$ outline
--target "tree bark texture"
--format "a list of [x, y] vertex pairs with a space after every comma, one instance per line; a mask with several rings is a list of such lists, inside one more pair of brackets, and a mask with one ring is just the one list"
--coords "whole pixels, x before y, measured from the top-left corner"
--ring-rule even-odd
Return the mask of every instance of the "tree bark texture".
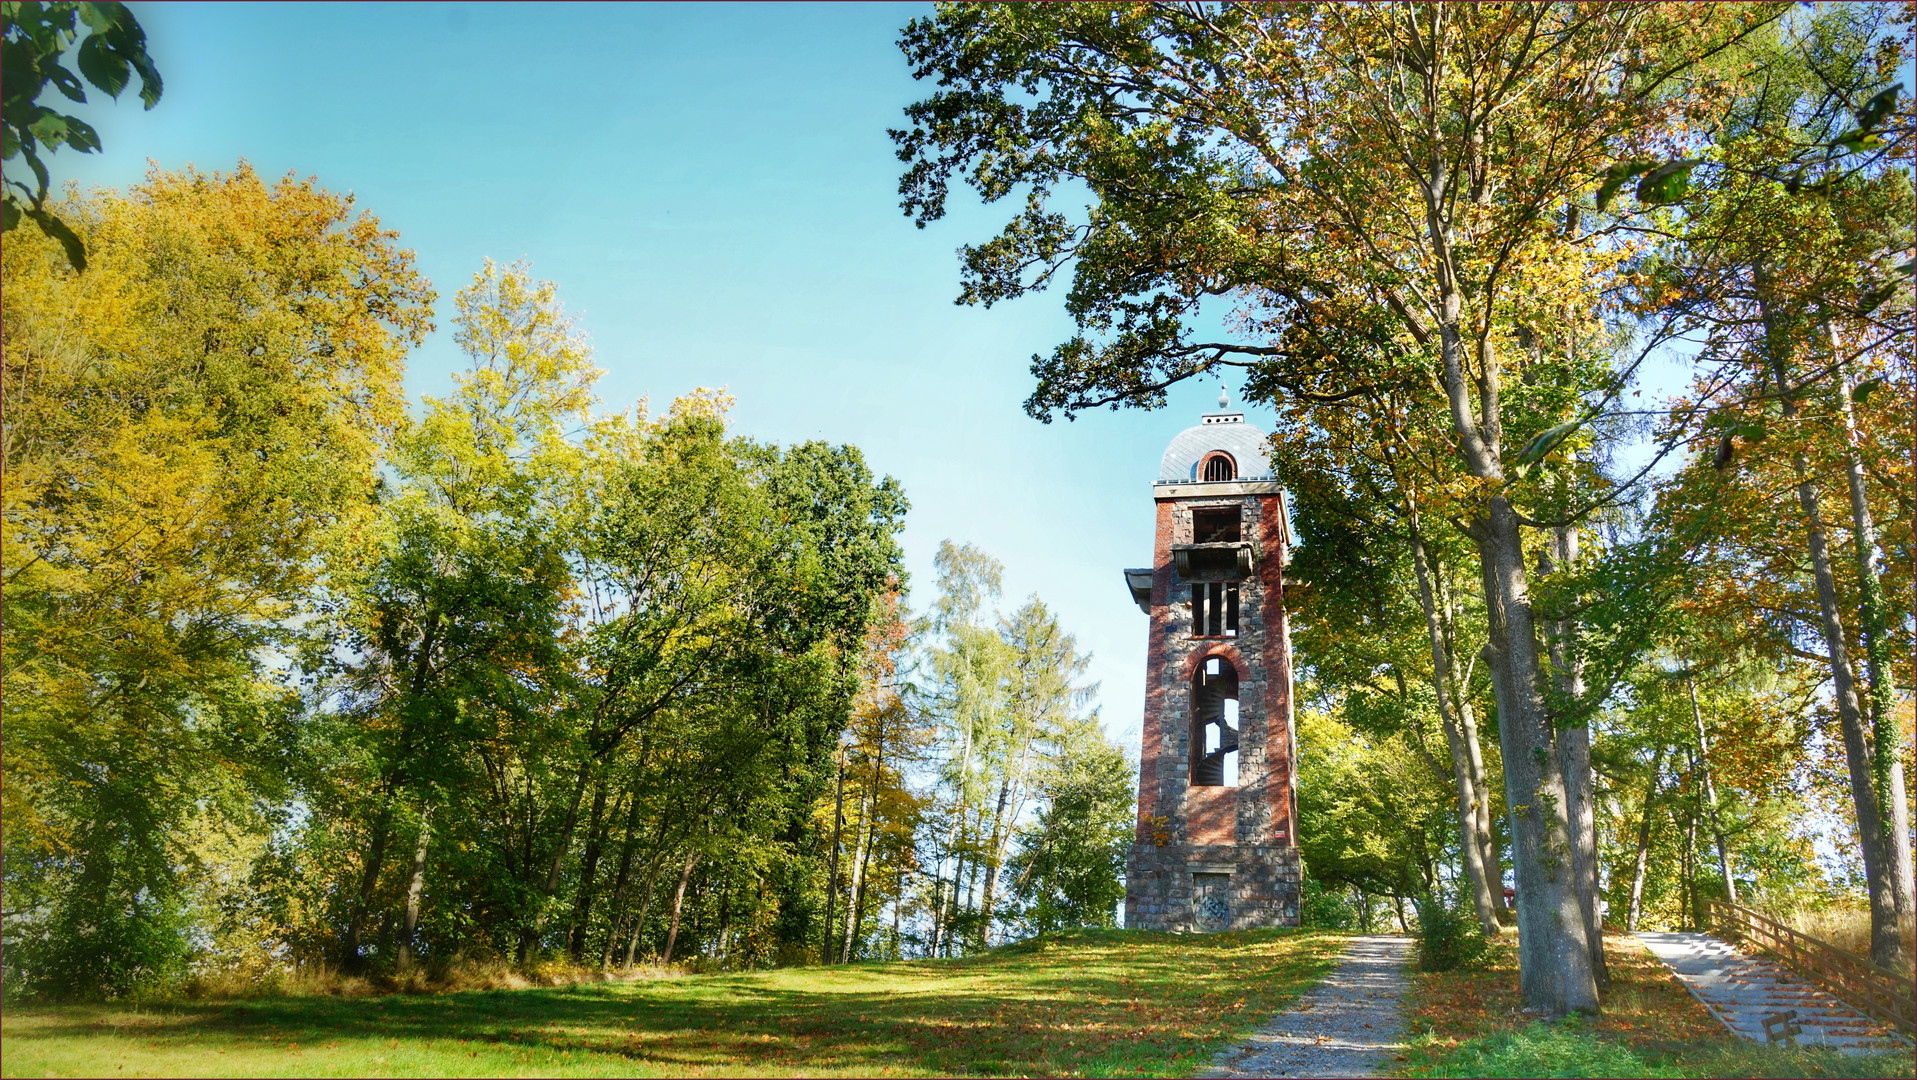
[[[1884, 560], [1870, 506], [1852, 399], [1853, 381], [1848, 365], [1840, 360], [1838, 394], [1845, 433], [1847, 487], [1852, 511], [1859, 594], [1861, 640], [1864, 647], [1873, 758], [1873, 783], [1883, 818], [1882, 830], [1890, 842], [1888, 873], [1897, 928], [1894, 966], [1900, 970], [1910, 967], [1914, 959], [1908, 951], [1917, 911], [1917, 868], [1913, 867], [1912, 837], [1905, 783], [1905, 745], [1895, 717], [1889, 635], [1882, 582]], [[1833, 357], [1840, 356], [1834, 336], [1830, 341]]]
[[661, 963], [670, 963], [673, 956], [679, 931], [685, 892], [693, 872], [701, 858], [701, 853], [695, 852], [688, 856], [675, 890], [669, 931]]
[[1796, 456], [1798, 502], [1804, 511], [1811, 566], [1819, 603], [1822, 631], [1832, 670], [1835, 700], [1845, 747], [1847, 767], [1856, 811], [1872, 914], [1872, 960], [1899, 971], [1908, 966], [1899, 917], [1911, 910], [1910, 892], [1900, 887], [1893, 869], [1892, 838], [1885, 835], [1883, 814], [1873, 782], [1874, 766], [1864, 727], [1842, 622], [1826, 531], [1822, 520], [1818, 489], [1802, 453]]
[[[1871, 959], [1899, 971], [1908, 968], [1912, 960], [1901, 932], [1912, 916], [1913, 896], [1909, 878], [1897, 872], [1899, 862], [1909, 866], [1909, 831], [1892, 836], [1886, 826], [1894, 817], [1880, 801], [1876, 760], [1869, 744], [1841, 614], [1827, 533], [1823, 522], [1818, 484], [1804, 452], [1797, 452], [1792, 459], [1820, 616], [1820, 626], [1831, 668], [1834, 700], [1839, 719], [1870, 900], [1872, 924]], [[1781, 411], [1787, 422], [1799, 416], [1798, 388], [1791, 377], [1792, 346], [1786, 312], [1780, 311], [1771, 292], [1768, 268], [1760, 262], [1754, 270], [1770, 375], [1780, 393]], [[1886, 745], [1898, 745], [1894, 737]]]
[[1655, 802], [1658, 792], [1665, 747], [1659, 745], [1654, 754], [1644, 798], [1637, 840], [1625, 930], [1635, 934], [1641, 916], [1643, 888], [1646, 875]]
[[412, 967], [417, 946], [417, 931], [429, 845], [431, 807], [422, 808], [420, 831], [407, 892], [401, 938], [398, 949], [400, 969], [406, 970]]
[[1503, 495], [1493, 495], [1474, 525], [1484, 571], [1489, 632], [1486, 650], [1495, 681], [1503, 686], [1499, 722], [1513, 860], [1517, 878], [1521, 998], [1526, 1009], [1547, 1015], [1596, 1012], [1600, 1004], [1573, 861], [1567, 794], [1552, 722], [1546, 710], [1540, 686], [1541, 658], [1526, 574], [1519, 516]]
[[[1581, 717], [1556, 727], [1560, 768], [1563, 775], [1576, 895], [1590, 952], [1593, 977], [1600, 989], [1609, 983], [1603, 948], [1602, 915], [1599, 903], [1599, 875], [1595, 812], [1595, 780], [1591, 762], [1591, 732], [1589, 720]], [[1550, 661], [1557, 678], [1559, 695], [1567, 709], [1577, 709], [1585, 692], [1582, 658], [1577, 647], [1578, 626], [1569, 618], [1553, 619], [1548, 635]], [[1578, 557], [1579, 530], [1572, 526], [1556, 527], [1540, 554], [1540, 576], [1560, 570], [1568, 571]]]
[[391, 831], [393, 808], [390, 793], [386, 798], [374, 823], [362, 869], [355, 909], [342, 948], [342, 965], [348, 972], [361, 970], [362, 965], [362, 937], [382, 869]]
[[1452, 696], [1452, 663], [1438, 608], [1432, 572], [1422, 538], [1414, 522], [1411, 531], [1412, 551], [1434, 664], [1433, 689], [1452, 760], [1454, 784], [1457, 793], [1461, 856], [1480, 926], [1487, 936], [1497, 935], [1502, 929], [1497, 917], [1498, 900], [1501, 896], [1501, 874], [1493, 874], [1494, 861], [1487, 867], [1485, 841], [1480, 832], [1480, 809], [1486, 795], [1471, 765], [1471, 756]]

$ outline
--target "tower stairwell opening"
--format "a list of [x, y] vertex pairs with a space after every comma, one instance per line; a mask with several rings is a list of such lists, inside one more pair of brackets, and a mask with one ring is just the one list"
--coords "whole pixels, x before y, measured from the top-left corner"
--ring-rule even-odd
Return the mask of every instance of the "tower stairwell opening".
[[1194, 675], [1192, 694], [1192, 786], [1237, 786], [1239, 736], [1238, 721], [1238, 675], [1233, 665], [1218, 657], [1211, 657], [1202, 664]]

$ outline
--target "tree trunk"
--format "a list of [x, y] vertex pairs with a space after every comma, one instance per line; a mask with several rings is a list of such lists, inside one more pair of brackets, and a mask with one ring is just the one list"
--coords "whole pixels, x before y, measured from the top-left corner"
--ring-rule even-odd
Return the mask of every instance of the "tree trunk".
[[[1840, 610], [1817, 484], [1804, 453], [1799, 450], [1792, 458], [1799, 502], [1806, 521], [1806, 539], [1821, 617], [1820, 626], [1830, 663], [1834, 697], [1841, 728], [1871, 907], [1873, 961], [1896, 970], [1906, 970], [1912, 962], [1901, 932], [1913, 912], [1910, 880], [1893, 869], [1899, 861], [1909, 866], [1909, 833], [1887, 835], [1886, 823], [1894, 818], [1880, 802], [1875, 784], [1877, 767], [1868, 744]], [[1788, 327], [1782, 326], [1771, 294], [1768, 268], [1760, 262], [1754, 269], [1770, 374], [1779, 391], [1782, 414], [1788, 423], [1798, 415], [1797, 391], [1790, 379], [1792, 350]]]
[[1572, 860], [1568, 800], [1552, 725], [1541, 696], [1538, 638], [1525, 575], [1520, 519], [1502, 494], [1489, 498], [1485, 516], [1474, 522], [1486, 583], [1488, 638], [1485, 657], [1504, 690], [1499, 719], [1513, 860], [1522, 901], [1518, 908], [1520, 987], [1525, 1009], [1545, 1015], [1598, 1011], [1597, 989]]
[[833, 947], [834, 914], [838, 884], [840, 849], [842, 840], [845, 766], [845, 753], [842, 745], [839, 750], [832, 836], [829, 866], [824, 924], [824, 939], [820, 956], [821, 963], [828, 964], [834, 963]]
[[892, 935], [892, 958], [903, 958], [901, 919], [904, 896], [904, 865], [902, 861], [898, 865], [895, 876], [895, 888], [891, 931]]
[[1460, 851], [1481, 928], [1488, 937], [1501, 933], [1491, 872], [1485, 861], [1485, 845], [1479, 831], [1480, 805], [1486, 796], [1477, 783], [1451, 692], [1453, 674], [1451, 659], [1438, 609], [1436, 592], [1425, 546], [1414, 516], [1410, 528], [1411, 545], [1434, 665], [1433, 686], [1440, 717], [1450, 752], [1459, 811]]
[[676, 940], [679, 930], [685, 892], [690, 878], [696, 866], [701, 859], [703, 853], [695, 852], [689, 855], [675, 890], [669, 932], [662, 960], [663, 964], [670, 964], [676, 947]]
[[389, 791], [376, 818], [363, 864], [356, 905], [342, 948], [342, 966], [349, 972], [356, 972], [364, 968], [361, 953], [363, 933], [381, 872], [390, 836], [393, 810], [392, 797]]
[[1483, 760], [1479, 730], [1473, 706], [1466, 695], [1464, 679], [1459, 678], [1454, 686], [1452, 698], [1457, 708], [1474, 791], [1477, 795], [1475, 810], [1478, 840], [1482, 851], [1481, 860], [1490, 886], [1494, 911], [1505, 911], [1502, 863], [1494, 828], [1491, 801], [1493, 792]]
[[[853, 923], [850, 940], [854, 942], [862, 940], [862, 928], [865, 906], [870, 856], [877, 845], [876, 824], [867, 824], [861, 844], [860, 864], [855, 871], [858, 883], [853, 901]], [[885, 734], [881, 712], [876, 734], [872, 771], [867, 791], [866, 809], [862, 808], [862, 822], [867, 820], [877, 811], [879, 786], [881, 782]]]
[[[1846, 440], [1846, 471], [1854, 529], [1854, 551], [1858, 574], [1861, 640], [1864, 648], [1873, 749], [1873, 785], [1883, 817], [1882, 830], [1889, 841], [1890, 864], [1888, 868], [1897, 933], [1896, 960], [1906, 969], [1914, 960], [1908, 953], [1917, 896], [1903, 758], [1906, 748], [1893, 711], [1894, 691], [1886, 610], [1881, 581], [1884, 561], [1869, 503], [1852, 399], [1853, 381], [1849, 365], [1839, 358], [1839, 397]], [[1833, 334], [1830, 341], [1833, 357], [1839, 357], [1838, 344]]]
[[1458, 657], [1456, 610], [1446, 575], [1437, 572], [1434, 564], [1433, 582], [1443, 619], [1442, 628], [1447, 657], [1451, 660], [1449, 697], [1457, 711], [1469, 767], [1473, 790], [1478, 795], [1475, 808], [1478, 840], [1482, 849], [1481, 860], [1490, 883], [1494, 911], [1505, 911], [1502, 863], [1496, 837], [1491, 806], [1493, 792], [1484, 763], [1479, 729], [1469, 691], [1470, 660], [1462, 671], [1457, 666]]
[[1872, 913], [1872, 960], [1898, 971], [1910, 967], [1900, 929], [1900, 916], [1911, 910], [1909, 891], [1900, 888], [1892, 867], [1891, 838], [1884, 835], [1884, 815], [1873, 786], [1874, 765], [1866, 738], [1842, 621], [1816, 484], [1811, 476], [1803, 453], [1795, 455], [1799, 501], [1806, 518], [1812, 570], [1822, 616], [1821, 627], [1831, 665], [1836, 700], [1862, 848]]
[[1694, 722], [1699, 773], [1702, 783], [1708, 817], [1716, 846], [1721, 878], [1727, 900], [1734, 904], [1739, 902], [1734, 879], [1731, 872], [1727, 846], [1719, 815], [1718, 801], [1708, 755], [1708, 740], [1695, 689], [1694, 677], [1687, 665], [1686, 682]]
[[[570, 849], [570, 842], [593, 770], [590, 758], [577, 771], [572, 794], [557, 838], [544, 882], [540, 883], [535, 898], [536, 907], [531, 918], [522, 925], [517, 950], [517, 963], [522, 966], [529, 963], [545, 926], [548, 913], [546, 904], [556, 889], [562, 872], [564, 858]], [[529, 872], [532, 864], [532, 834], [529, 827], [527, 862]]]
[[954, 939], [957, 933], [957, 921], [961, 905], [960, 893], [962, 889], [966, 867], [966, 854], [961, 850], [957, 855], [952, 882], [945, 898], [945, 909], [941, 916], [943, 932], [945, 955], [949, 956], [953, 954]]
[[[985, 861], [975, 855], [970, 864], [970, 876], [966, 882], [963, 894], [964, 900], [972, 905], [972, 920], [975, 924], [980, 910], [978, 904], [980, 871]], [[968, 949], [976, 950], [981, 947], [983, 930], [975, 925], [966, 943]]]
[[930, 935], [927, 955], [934, 958], [938, 957], [941, 943], [941, 926], [944, 909], [944, 879], [942, 875], [934, 876], [932, 895], [928, 915], [930, 922]]
[[[1580, 717], [1556, 729], [1560, 764], [1566, 792], [1566, 810], [1576, 895], [1591, 956], [1592, 976], [1600, 989], [1609, 983], [1603, 945], [1595, 819], [1595, 787], [1591, 759], [1591, 733], [1588, 719]], [[1547, 637], [1550, 661], [1557, 678], [1559, 695], [1566, 709], [1579, 710], [1585, 690], [1582, 658], [1577, 646], [1577, 625], [1571, 618], [1552, 619]], [[1540, 576], [1546, 576], [1560, 569], [1568, 572], [1578, 556], [1579, 534], [1574, 526], [1558, 526], [1540, 554]]]
[[848, 890], [845, 924], [840, 952], [839, 963], [850, 963], [856, 939], [858, 910], [862, 902], [864, 886], [864, 872], [868, 846], [869, 824], [869, 792], [862, 792], [859, 807], [859, 825], [854, 857], [851, 871], [852, 877]]
[[594, 902], [598, 864], [603, 850], [605, 820], [606, 784], [603, 779], [596, 786], [589, 824], [588, 840], [582, 856], [580, 875], [572, 921], [568, 931], [567, 952], [575, 964], [581, 960], [592, 906]]
[[1696, 879], [1696, 847], [1695, 840], [1697, 817], [1694, 806], [1687, 815], [1686, 823], [1685, 844], [1681, 867], [1681, 898], [1686, 909], [1686, 922], [1691, 929], [1705, 929], [1697, 896]]
[[979, 913], [981, 946], [989, 947], [991, 927], [997, 896], [997, 883], [1002, 855], [1003, 833], [1009, 832], [1005, 817], [1011, 793], [1012, 782], [1009, 772], [1002, 780], [983, 863], [983, 885]]
[[1659, 774], [1666, 749], [1661, 745], [1655, 750], [1644, 800], [1635, 856], [1626, 925], [1627, 932], [1635, 933], [1641, 916], [1641, 902], [1647, 867], [1654, 802], [1659, 787]]
[[602, 971], [610, 968], [618, 934], [629, 897], [630, 874], [637, 848], [640, 805], [635, 785], [627, 794], [628, 812], [623, 845], [608, 916], [608, 927], [600, 965]]
[[626, 951], [625, 967], [629, 969], [634, 965], [636, 957], [636, 949], [645, 928], [654, 895], [658, 871], [664, 867], [660, 852], [656, 854], [649, 859], [647, 872], [644, 879], [643, 896], [638, 914], [636, 915]]
[[398, 949], [400, 970], [412, 969], [417, 944], [416, 937], [428, 852], [431, 807], [422, 808], [420, 832], [407, 894], [401, 938]]

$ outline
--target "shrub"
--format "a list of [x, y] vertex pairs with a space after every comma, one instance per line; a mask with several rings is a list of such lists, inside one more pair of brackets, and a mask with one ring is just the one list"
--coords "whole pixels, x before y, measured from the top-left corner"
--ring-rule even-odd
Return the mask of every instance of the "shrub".
[[1344, 889], [1333, 890], [1317, 879], [1307, 875], [1303, 883], [1300, 910], [1302, 927], [1349, 930], [1357, 926], [1358, 920]]
[[1427, 895], [1414, 898], [1418, 916], [1418, 969], [1433, 972], [1483, 966], [1486, 958], [1487, 944], [1475, 915], [1436, 896]]

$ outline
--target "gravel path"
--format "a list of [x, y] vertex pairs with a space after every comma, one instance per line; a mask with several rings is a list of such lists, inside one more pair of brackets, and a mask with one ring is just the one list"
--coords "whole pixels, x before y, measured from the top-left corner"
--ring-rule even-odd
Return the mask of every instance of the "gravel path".
[[1636, 935], [1724, 1025], [1739, 1036], [1759, 1042], [1767, 1042], [1763, 1017], [1794, 1009], [1802, 1032], [1796, 1039], [1799, 1044], [1824, 1045], [1846, 1053], [1893, 1050], [1906, 1046], [1884, 1025], [1869, 1018], [1770, 959], [1746, 955], [1717, 938], [1700, 933], [1663, 933], [1641, 932]]
[[1412, 942], [1408, 937], [1352, 937], [1342, 963], [1323, 982], [1300, 997], [1289, 1011], [1275, 1017], [1244, 1043], [1225, 1049], [1200, 1077], [1362, 1077], [1372, 1075], [1402, 1043], [1401, 997], [1409, 986], [1404, 970]]

